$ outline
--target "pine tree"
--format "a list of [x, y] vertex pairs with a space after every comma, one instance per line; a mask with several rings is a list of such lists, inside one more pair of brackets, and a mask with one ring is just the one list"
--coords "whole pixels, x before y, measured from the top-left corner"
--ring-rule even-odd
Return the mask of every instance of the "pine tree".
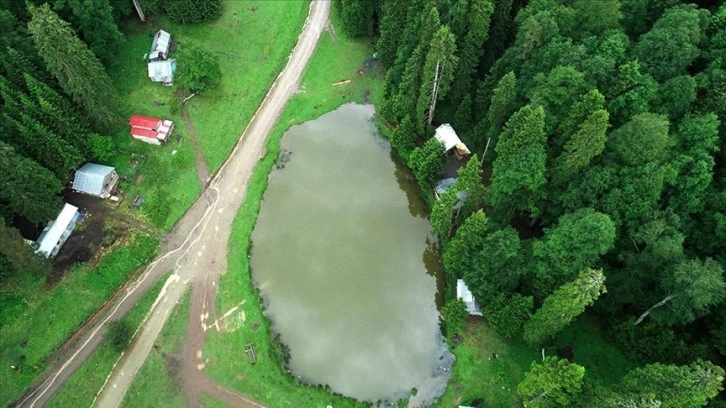
[[70, 7], [75, 18], [75, 22], [84, 41], [97, 58], [107, 65], [117, 58], [117, 52], [124, 41], [124, 37], [119, 30], [113, 15], [113, 9], [108, 0], [68, 0], [68, 6]]
[[382, 16], [380, 24], [380, 33], [379, 38], [376, 44], [377, 58], [383, 66], [389, 67], [394, 63], [398, 49], [402, 40], [401, 35], [402, 27], [405, 27], [406, 21], [406, 3], [395, 0], [384, 0], [382, 7]]
[[338, 0], [336, 3], [341, 13], [342, 25], [345, 32], [353, 38], [362, 38], [372, 36], [374, 28], [374, 18], [378, 5], [378, 0]]
[[551, 407], [568, 406], [581, 392], [585, 372], [585, 368], [579, 365], [570, 363], [566, 360], [555, 357], [547, 357], [540, 363], [533, 362], [530, 369], [525, 375], [523, 381], [517, 386], [517, 394], [521, 397], [524, 408], [535, 407]]
[[497, 146], [498, 137], [506, 120], [512, 115], [516, 108], [516, 88], [517, 84], [514, 72], [509, 72], [500, 79], [491, 96], [491, 101], [485, 118], [477, 128], [477, 137], [481, 137], [480, 142], [486, 141], [493, 147]]
[[554, 161], [552, 173], [552, 184], [559, 185], [565, 183], [588, 165], [589, 165], [593, 158], [599, 155], [605, 149], [606, 136], [606, 132], [609, 127], [609, 115], [606, 111], [601, 109], [594, 112], [580, 125], [578, 130], [572, 135], [565, 145], [563, 151]]
[[0, 141], [0, 173], [4, 177], [0, 177], [0, 201], [7, 203], [13, 212], [23, 216], [33, 223], [42, 223], [56, 217], [60, 201], [58, 194], [64, 187], [52, 173], [35, 162], [18, 154], [10, 145]]
[[601, 294], [606, 292], [605, 283], [605, 277], [601, 270], [591, 269], [580, 274], [578, 278], [573, 281], [563, 285], [553, 293], [547, 297], [542, 305], [524, 326], [524, 339], [530, 344], [539, 344], [552, 337], [569, 324], [572, 320], [583, 312], [587, 306], [591, 305], [598, 299]]
[[504, 220], [512, 216], [514, 211], [528, 211], [531, 217], [537, 215], [539, 202], [544, 197], [546, 154], [545, 149], [546, 137], [544, 131], [544, 124], [545, 114], [542, 107], [533, 108], [528, 105], [522, 108], [510, 118], [500, 136], [495, 149], [497, 156], [493, 163], [490, 190], [490, 202], [494, 209]]
[[32, 18], [29, 24], [29, 28], [39, 53], [45, 62], [48, 70], [57, 80], [61, 88], [77, 103], [82, 106], [93, 122], [96, 130], [113, 129], [119, 120], [120, 106], [118, 97], [109, 77], [99, 61], [88, 48], [75, 34], [68, 23], [62, 20], [46, 4], [31, 10]]
[[420, 123], [427, 122], [430, 126], [432, 123], [437, 101], [444, 99], [449, 91], [452, 82], [454, 78], [458, 60], [455, 55], [456, 49], [456, 39], [447, 26], [442, 26], [436, 33], [433, 38], [423, 68], [421, 86], [419, 93], [416, 113], [416, 117]]
[[451, 86], [450, 99], [454, 105], [458, 105], [467, 93], [471, 90], [475, 72], [484, 51], [483, 46], [489, 35], [489, 30], [490, 20], [494, 9], [491, 0], [472, 0], [469, 6], [467, 17], [468, 21], [465, 33], [462, 38], [458, 38], [459, 49], [458, 58], [459, 56], [458, 70]]

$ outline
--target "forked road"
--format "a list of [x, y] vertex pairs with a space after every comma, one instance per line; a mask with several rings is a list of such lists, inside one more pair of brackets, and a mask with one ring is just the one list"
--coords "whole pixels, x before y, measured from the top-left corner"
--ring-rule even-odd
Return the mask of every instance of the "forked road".
[[[95, 322], [84, 330], [82, 336], [74, 341], [72, 348], [64, 353], [68, 358], [58, 363], [45, 382], [24, 397], [18, 406], [29, 407], [44, 406], [68, 378], [93, 351], [99, 344], [105, 331], [105, 324], [122, 316], [139, 299], [154, 280], [171, 269], [175, 272], [169, 277], [129, 348], [113, 370], [95, 401], [95, 406], [106, 408], [119, 406], [134, 377], [146, 359], [168, 316], [194, 280], [217, 278], [227, 270], [227, 247], [233, 220], [246, 195], [248, 184], [255, 165], [264, 154], [266, 139], [289, 100], [296, 91], [303, 72], [328, 21], [330, 4], [328, 0], [313, 0], [304, 27], [284, 69], [279, 75], [225, 163], [206, 189], [165, 240], [165, 250], [152, 262], [138, 279], [131, 283], [102, 310]], [[254, 402], [249, 401], [249, 406], [255, 406]]]

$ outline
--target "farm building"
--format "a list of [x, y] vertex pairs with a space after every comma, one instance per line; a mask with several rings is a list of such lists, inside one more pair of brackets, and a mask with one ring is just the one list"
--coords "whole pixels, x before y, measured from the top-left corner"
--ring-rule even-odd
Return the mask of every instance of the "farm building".
[[[434, 192], [435, 197], [438, 201], [444, 193], [455, 184], [457, 178], [447, 178], [445, 179], [439, 180], [436, 184]], [[468, 191], [460, 191], [456, 193], [458, 201], [453, 208], [454, 210], [460, 209], [463, 205], [468, 195]]]
[[119, 178], [117, 173], [113, 167], [92, 163], [88, 163], [76, 171], [72, 185], [72, 190], [82, 193], [102, 198], [109, 198], [118, 184]]
[[171, 38], [170, 33], [160, 30], [153, 36], [152, 46], [149, 55], [149, 61], [147, 65], [148, 71], [148, 77], [155, 82], [161, 82], [167, 85], [172, 85], [174, 74], [176, 70], [176, 59], [168, 59], [171, 42]]
[[470, 315], [482, 316], [482, 313], [472, 293], [469, 289], [465, 283], [463, 279], [457, 279], [457, 299], [462, 299], [466, 305], [468, 311]]
[[149, 55], [149, 61], [158, 61], [167, 59], [168, 54], [170, 49], [171, 41], [171, 34], [163, 30], [159, 30], [153, 37], [152, 46]]
[[453, 149], [458, 157], [466, 157], [471, 153], [465, 144], [460, 139], [450, 124], [442, 124], [435, 130], [435, 138], [443, 144], [447, 153]]
[[174, 123], [169, 120], [164, 120], [156, 118], [138, 115], [133, 115], [130, 120], [129, 123], [131, 127], [130, 133], [133, 138], [148, 143], [158, 145], [166, 143], [174, 128]]
[[66, 203], [56, 219], [48, 223], [36, 242], [38, 245], [36, 252], [48, 258], [55, 257], [74, 229], [76, 224], [81, 217], [81, 214], [75, 206]]

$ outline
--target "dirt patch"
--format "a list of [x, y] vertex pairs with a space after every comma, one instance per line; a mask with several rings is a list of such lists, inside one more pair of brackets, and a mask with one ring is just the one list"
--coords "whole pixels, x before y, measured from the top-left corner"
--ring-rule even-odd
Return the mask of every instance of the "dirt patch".
[[182, 115], [184, 122], [184, 126], [187, 134], [190, 136], [195, 154], [195, 163], [199, 180], [202, 185], [206, 186], [210, 178], [210, 173], [204, 160], [203, 153], [200, 145], [198, 136], [194, 127], [193, 122], [185, 106], [182, 109]]
[[142, 183], [144, 181], [145, 177], [143, 174], [139, 173], [136, 177], [135, 179], [135, 183], [138, 185]]
[[178, 356], [167, 354], [162, 355], [167, 374], [172, 381], [176, 389], [181, 389], [181, 383], [182, 361]]

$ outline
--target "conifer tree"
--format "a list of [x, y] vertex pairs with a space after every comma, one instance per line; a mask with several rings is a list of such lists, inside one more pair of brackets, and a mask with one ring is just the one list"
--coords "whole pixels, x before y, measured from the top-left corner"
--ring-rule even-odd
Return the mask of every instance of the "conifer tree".
[[39, 53], [45, 62], [48, 70], [57, 80], [61, 88], [77, 103], [84, 109], [92, 121], [96, 130], [113, 129], [119, 120], [120, 106], [117, 94], [108, 75], [99, 61], [88, 48], [76, 35], [68, 23], [60, 19], [57, 14], [50, 9], [48, 4], [31, 9], [32, 18], [29, 24], [29, 28]]
[[452, 82], [455, 76], [458, 59], [455, 55], [456, 49], [456, 39], [447, 26], [442, 26], [434, 35], [430, 45], [423, 69], [422, 76], [421, 86], [418, 99], [416, 116], [422, 124], [425, 120], [430, 126], [432, 123], [437, 101], [444, 99], [449, 91]]
[[0, 201], [7, 203], [12, 211], [25, 217], [33, 223], [43, 223], [55, 217], [60, 201], [58, 194], [64, 187], [52, 173], [35, 162], [18, 154], [10, 145], [0, 141], [0, 174], [4, 175], [0, 179]]
[[[458, 105], [467, 93], [471, 90], [475, 72], [484, 51], [483, 46], [489, 35], [490, 20], [494, 9], [491, 0], [472, 0], [468, 8], [466, 29], [465, 33], [457, 34], [464, 36], [461, 38], [457, 38], [459, 63], [457, 71], [451, 87], [451, 95], [450, 99], [454, 105]], [[452, 31], [457, 32], [452, 26]]]

